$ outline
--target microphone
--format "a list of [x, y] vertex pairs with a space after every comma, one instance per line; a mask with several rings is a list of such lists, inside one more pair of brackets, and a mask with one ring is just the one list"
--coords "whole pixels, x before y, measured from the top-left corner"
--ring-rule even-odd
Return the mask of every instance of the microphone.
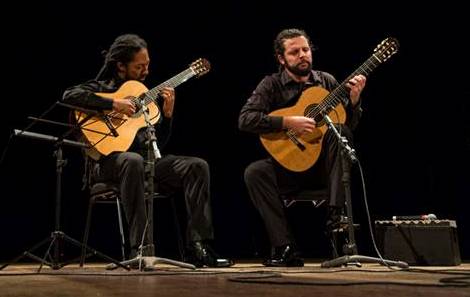
[[145, 104], [145, 97], [141, 99], [142, 109], [145, 121], [147, 125], [147, 140], [152, 146], [154, 154], [155, 160], [159, 160], [162, 157], [159, 149], [157, 143], [157, 139], [155, 133], [155, 129], [153, 125], [151, 123], [149, 119], [149, 110], [147, 106]]
[[355, 151], [348, 143], [348, 141], [346, 137], [342, 136], [341, 135], [335, 127], [333, 122], [327, 114], [323, 114], [323, 117], [326, 122], [328, 126], [334, 133], [338, 139], [342, 147], [349, 157], [352, 163], [353, 162], [354, 163], [358, 161]]
[[408, 216], [394, 216], [391, 218], [395, 221], [396, 220], [437, 220], [437, 216], [436, 215], [431, 213], [431, 214], [418, 215]]

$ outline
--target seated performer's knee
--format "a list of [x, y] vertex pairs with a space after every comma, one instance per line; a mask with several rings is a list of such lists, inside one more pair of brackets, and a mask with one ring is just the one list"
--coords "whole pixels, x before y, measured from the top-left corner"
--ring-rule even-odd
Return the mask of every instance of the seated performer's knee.
[[249, 166], [245, 168], [244, 175], [244, 180], [246, 184], [247, 184], [251, 183], [249, 182], [256, 178], [257, 174], [258, 176], [257, 171], [258, 171], [253, 164], [250, 164]]
[[247, 186], [258, 184], [260, 180], [262, 180], [264, 175], [266, 175], [268, 169], [264, 167], [266, 166], [261, 166], [261, 162], [254, 162], [249, 165], [245, 170], [244, 175], [244, 180]]
[[123, 168], [122, 169], [123, 171], [136, 173], [143, 172], [144, 170], [144, 160], [142, 156], [136, 153], [130, 152], [126, 152], [124, 156]]
[[209, 175], [209, 166], [207, 162], [203, 159], [195, 157], [191, 159], [191, 169], [201, 174], [207, 175], [208, 173]]

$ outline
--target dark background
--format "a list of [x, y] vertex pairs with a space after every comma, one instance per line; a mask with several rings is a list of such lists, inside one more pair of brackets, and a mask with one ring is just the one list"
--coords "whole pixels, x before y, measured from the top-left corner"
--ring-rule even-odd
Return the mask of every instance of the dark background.
[[[147, 86], [152, 87], [180, 72], [199, 57], [208, 58], [213, 68], [207, 75], [178, 86], [173, 135], [166, 152], [198, 156], [207, 160], [211, 166], [213, 210], [217, 251], [233, 257], [250, 257], [263, 254], [267, 244], [263, 227], [248, 198], [242, 179], [244, 167], [265, 154], [256, 136], [239, 132], [237, 128], [238, 111], [263, 76], [277, 70], [272, 53], [272, 42], [281, 28], [296, 27], [305, 29], [318, 49], [314, 54], [314, 68], [331, 72], [340, 82], [369, 57], [377, 44], [389, 35], [397, 38], [401, 45], [399, 52], [373, 72], [363, 93], [364, 115], [356, 132], [355, 146], [363, 166], [372, 220], [390, 219], [393, 215], [436, 214], [439, 218], [457, 220], [462, 259], [470, 259], [469, 176], [469, 74], [468, 17], [462, 8], [448, 1], [443, 5], [412, 8], [401, 2], [370, 4], [362, 2], [348, 4], [305, 1], [271, 3], [240, 1], [203, 1], [158, 3], [153, 1], [96, 3], [67, 1], [62, 3], [27, 4], [18, 2], [2, 12], [2, 86], [1, 149], [6, 146], [12, 130], [24, 128], [28, 123], [27, 116], [38, 116], [60, 98], [65, 88], [94, 77], [102, 64], [101, 51], [107, 49], [118, 34], [137, 33], [147, 40], [152, 61]], [[22, 138], [12, 138], [0, 170], [1, 184], [0, 213], [0, 260], [6, 260], [18, 254], [46, 236], [54, 229], [55, 162], [51, 143]], [[61, 228], [73, 238], [82, 238], [87, 202], [86, 193], [81, 192], [82, 160], [78, 148], [66, 147], [63, 152], [69, 163], [64, 167]], [[297, 206], [289, 211], [297, 238], [305, 256], [325, 257], [329, 255], [327, 243], [322, 233], [324, 211], [306, 206]], [[96, 212], [91, 245], [118, 256], [115, 211], [103, 208]], [[362, 226], [358, 237], [359, 253], [373, 255], [358, 172], [355, 167], [353, 190], [355, 218]], [[173, 226], [167, 215], [168, 207], [157, 207], [157, 252], [165, 256], [174, 256]], [[58, 128], [41, 124], [32, 130], [50, 135], [60, 132]], [[51, 113], [52, 118], [63, 119], [64, 109]]]

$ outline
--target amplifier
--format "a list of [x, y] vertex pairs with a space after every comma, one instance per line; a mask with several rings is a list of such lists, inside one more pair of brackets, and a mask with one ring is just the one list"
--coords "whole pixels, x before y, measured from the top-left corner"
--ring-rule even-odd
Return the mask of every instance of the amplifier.
[[375, 224], [376, 237], [379, 250], [385, 259], [404, 261], [411, 265], [418, 265], [453, 266], [460, 265], [461, 261], [457, 235], [456, 222], [453, 220], [377, 220]]

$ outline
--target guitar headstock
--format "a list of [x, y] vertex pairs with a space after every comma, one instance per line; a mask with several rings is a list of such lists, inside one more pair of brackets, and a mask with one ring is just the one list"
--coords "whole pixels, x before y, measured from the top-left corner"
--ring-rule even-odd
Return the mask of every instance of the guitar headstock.
[[197, 77], [199, 77], [205, 74], [210, 71], [211, 66], [208, 60], [207, 60], [203, 58], [200, 58], [195, 61], [191, 63], [190, 67]]
[[374, 52], [373, 56], [376, 58], [381, 62], [383, 62], [390, 58], [393, 55], [398, 52], [399, 44], [398, 40], [394, 38], [390, 37], [389, 37], [385, 39], [379, 44], [377, 46], [374, 50]]

